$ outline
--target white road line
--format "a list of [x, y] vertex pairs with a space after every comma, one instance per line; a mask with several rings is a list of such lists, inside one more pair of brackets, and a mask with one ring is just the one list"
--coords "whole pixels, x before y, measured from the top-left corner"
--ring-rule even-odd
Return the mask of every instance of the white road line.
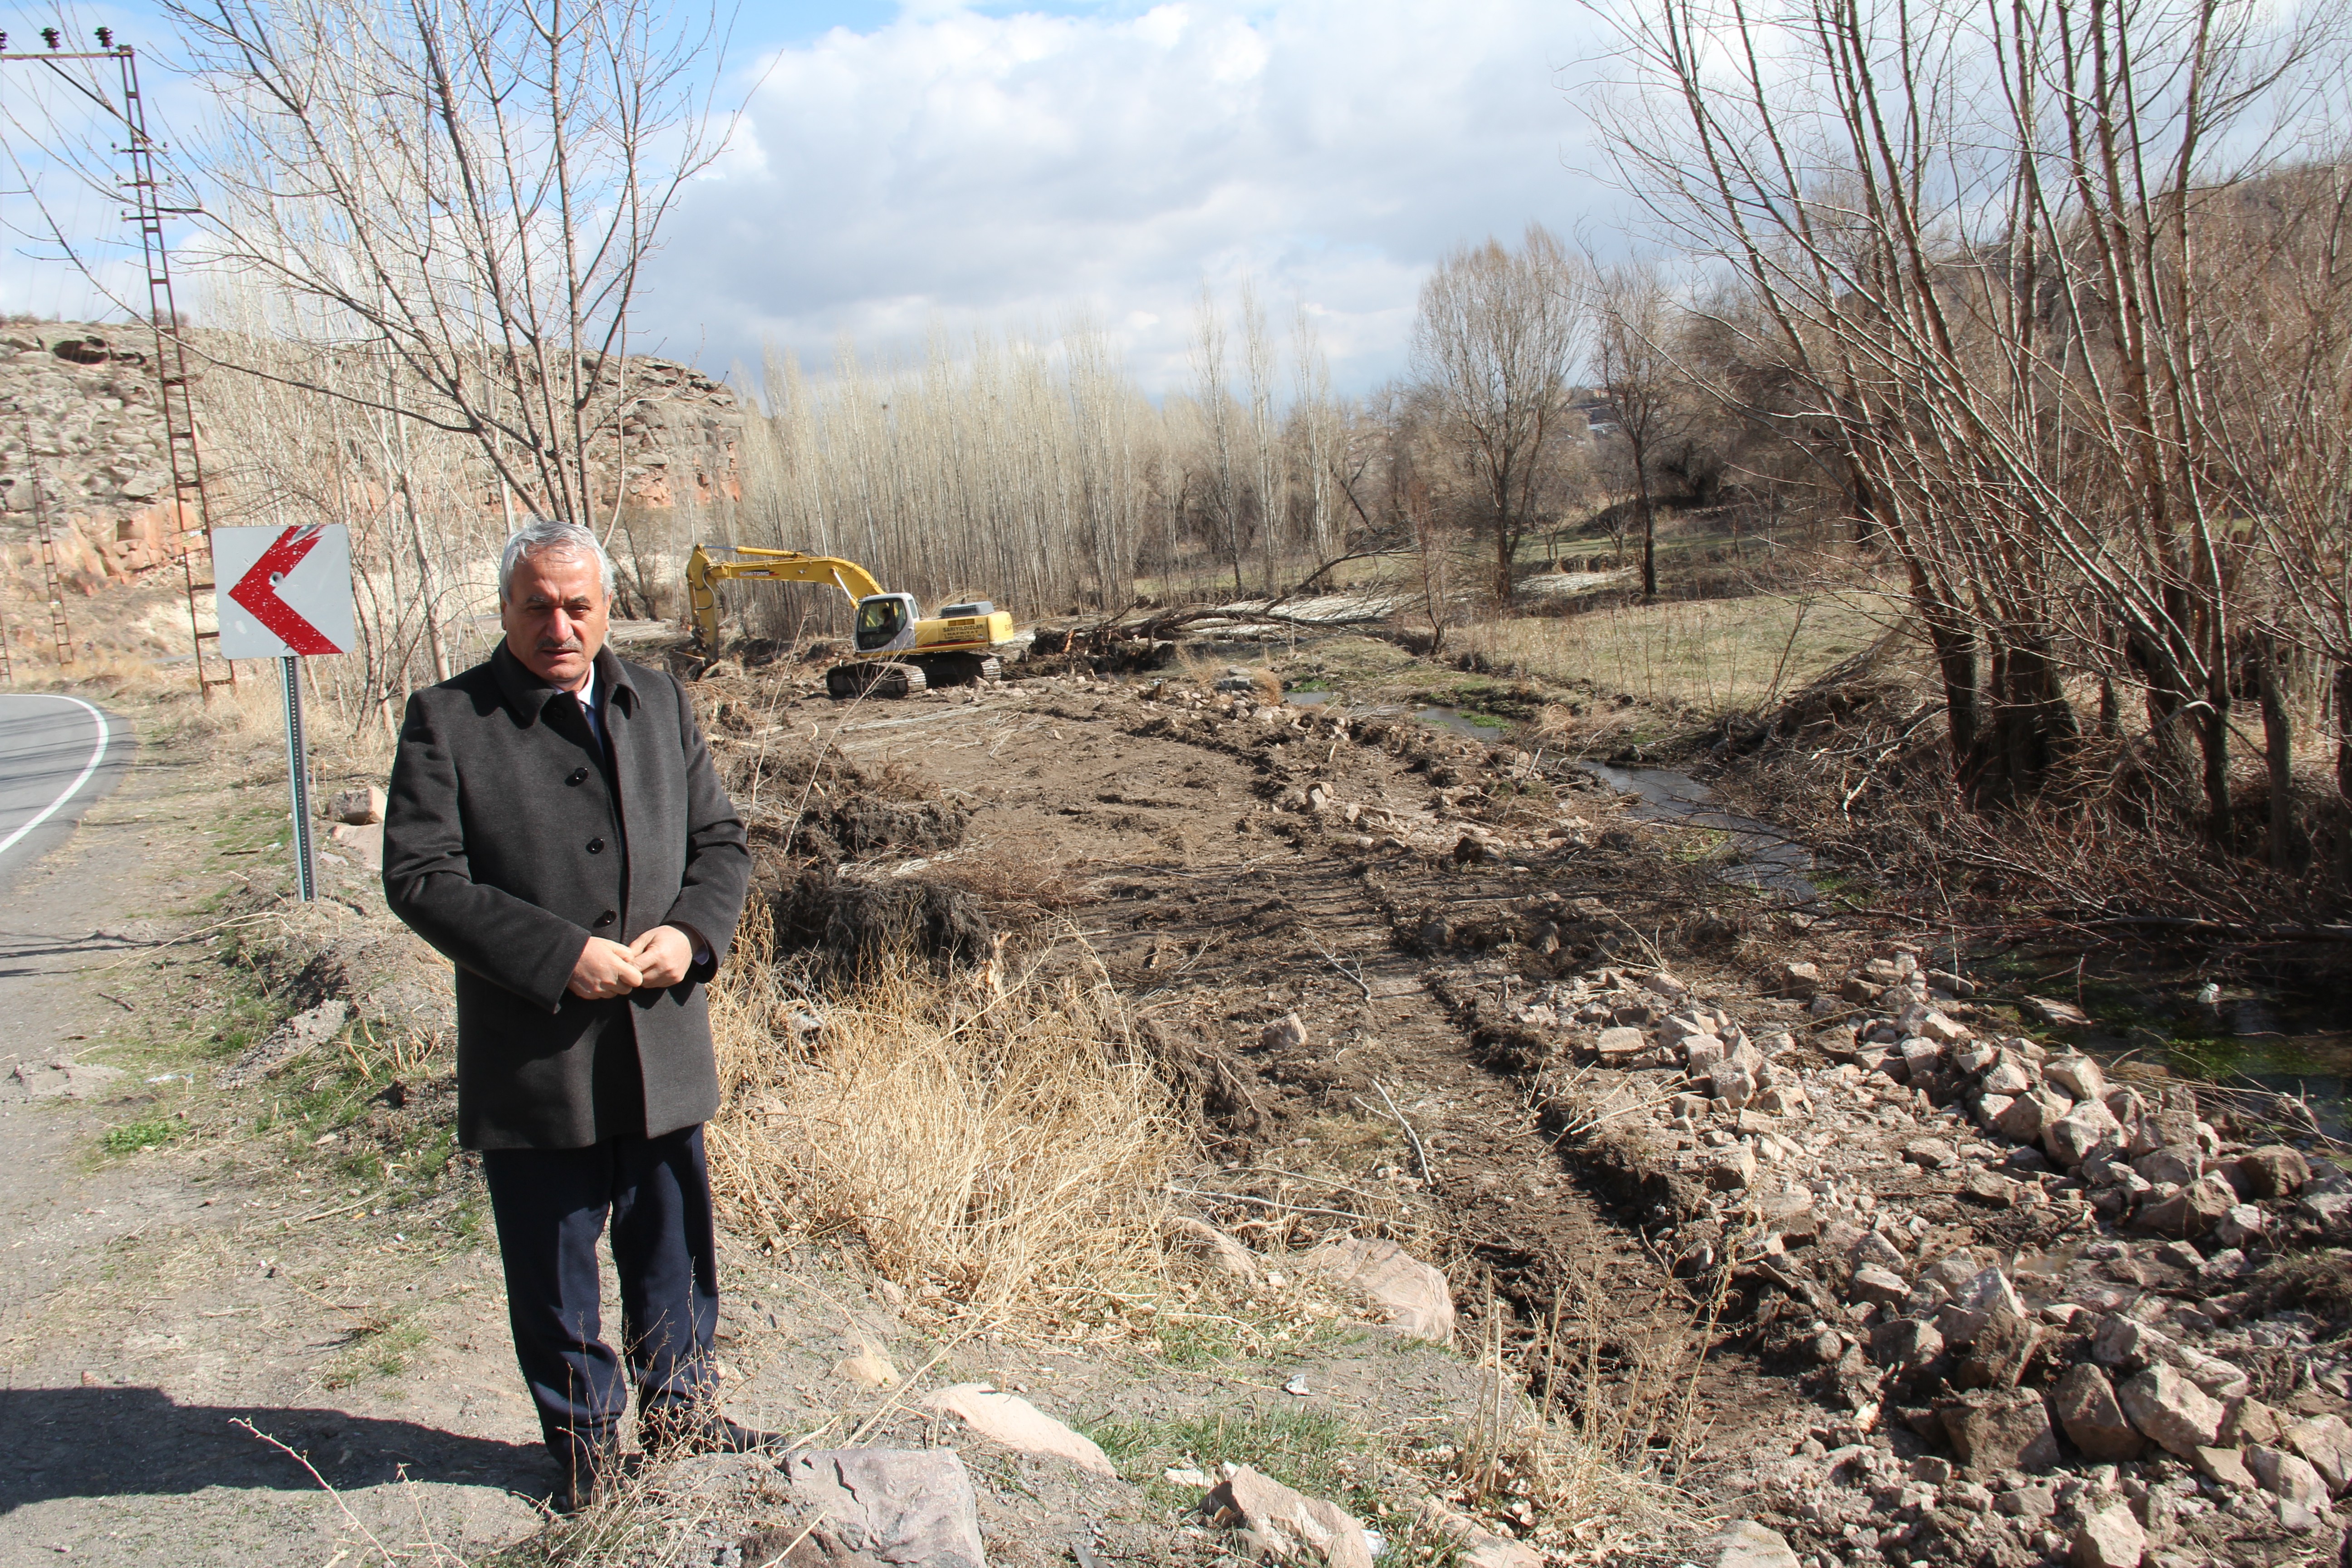
[[82, 700], [60, 694], [24, 694], [50, 696], [73, 704], [88, 712], [97, 728], [97, 743], [89, 759], [71, 784], [42, 810], [0, 842], [0, 855], [5, 853], [68, 803], [101, 763], [110, 739], [110, 731], [105, 717], [100, 710]]

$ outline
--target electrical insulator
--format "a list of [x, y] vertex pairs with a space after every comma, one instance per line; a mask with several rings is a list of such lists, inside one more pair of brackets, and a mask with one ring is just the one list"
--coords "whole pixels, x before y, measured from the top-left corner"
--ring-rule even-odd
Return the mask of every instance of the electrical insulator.
[[113, 46], [111, 29], [108, 26], [100, 26], [96, 29], [96, 38], [101, 49], [111, 49]]
[[60, 31], [56, 27], [50, 26], [40, 29], [41, 36], [48, 47], [54, 51], [61, 47]]

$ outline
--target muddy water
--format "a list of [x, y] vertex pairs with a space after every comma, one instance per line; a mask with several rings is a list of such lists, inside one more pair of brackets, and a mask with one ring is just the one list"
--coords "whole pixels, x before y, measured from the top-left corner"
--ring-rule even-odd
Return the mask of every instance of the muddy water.
[[2217, 1008], [2189, 1003], [2177, 1025], [2134, 1027], [2126, 1037], [2095, 1034], [2084, 1042], [2094, 1054], [2110, 1058], [2153, 1063], [2184, 1078], [2226, 1085], [2249, 1084], [2305, 1100], [2324, 1132], [2334, 1139], [2352, 1139], [2352, 1030], [2344, 1026], [2343, 1000], [2248, 996], [2223, 1000]]
[[[2108, 988], [2129, 995], [2116, 1011], [2155, 1022], [2094, 1032], [2082, 1042], [2091, 1053], [2110, 1062], [2131, 1060], [2152, 1063], [2193, 1080], [2246, 1084], [2306, 1098], [2325, 1133], [2352, 1140], [2352, 991], [2322, 995], [2294, 986], [2252, 987], [2209, 1005], [2193, 1000], [2202, 975], [2164, 982], [2137, 981]], [[1723, 871], [1724, 880], [1804, 900], [1819, 896], [1810, 878], [1817, 864], [1810, 849], [1772, 825], [1724, 808], [1712, 788], [1677, 771], [1579, 760], [1573, 763], [1623, 795], [1638, 796], [1632, 816], [1726, 833], [1736, 860]], [[1366, 716], [1411, 717], [1490, 745], [1505, 739], [1504, 729], [1450, 707], [1370, 709]], [[1289, 701], [1318, 706], [1333, 699], [1331, 692], [1294, 691]], [[2095, 1016], [2107, 1010], [2091, 998]]]
[[[1630, 815], [1643, 820], [1664, 821], [1727, 834], [1734, 862], [1722, 869], [1721, 879], [1730, 884], [1765, 889], [1801, 902], [1818, 897], [1818, 890], [1806, 876], [1816, 865], [1811, 850], [1769, 823], [1731, 812], [1717, 804], [1713, 789], [1685, 774], [1666, 769], [1621, 766], [1588, 760], [1570, 762], [1620, 793], [1640, 797]], [[1421, 721], [1489, 745], [1505, 741], [1511, 725], [1450, 707], [1427, 704], [1413, 708], [1372, 708], [1364, 716], [1397, 717], [1408, 712]], [[1293, 690], [1286, 695], [1290, 703], [1313, 706], [1328, 702], [1333, 692]]]
[[1621, 766], [1581, 759], [1575, 764], [1621, 793], [1637, 795], [1641, 801], [1630, 813], [1638, 818], [1673, 822], [1727, 834], [1736, 860], [1720, 874], [1726, 882], [1777, 892], [1800, 900], [1814, 899], [1819, 891], [1807, 878], [1816, 864], [1811, 851], [1770, 824], [1729, 811], [1717, 804], [1714, 790], [1683, 773], [1664, 769]]

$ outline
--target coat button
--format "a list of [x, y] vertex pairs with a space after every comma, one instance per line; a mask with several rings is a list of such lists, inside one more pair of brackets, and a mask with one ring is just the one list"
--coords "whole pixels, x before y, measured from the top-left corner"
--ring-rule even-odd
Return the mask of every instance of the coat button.
[[589, 841], [585, 847], [588, 853], [593, 854], [601, 853], [604, 847], [604, 841], [599, 837]]
[[569, 785], [576, 786], [584, 781], [588, 776], [588, 770], [584, 767], [574, 770], [567, 778], [565, 782]]
[[593, 922], [595, 927], [599, 929], [609, 926], [614, 923], [616, 919], [616, 912], [608, 910], [602, 912]]

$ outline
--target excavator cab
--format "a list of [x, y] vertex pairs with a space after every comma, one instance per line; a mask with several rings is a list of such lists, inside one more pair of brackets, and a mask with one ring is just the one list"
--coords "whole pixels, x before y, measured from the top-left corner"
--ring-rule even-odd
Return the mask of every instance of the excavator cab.
[[919, 610], [915, 595], [904, 593], [883, 593], [864, 597], [857, 602], [854, 637], [856, 649], [862, 655], [880, 655], [915, 647]]

